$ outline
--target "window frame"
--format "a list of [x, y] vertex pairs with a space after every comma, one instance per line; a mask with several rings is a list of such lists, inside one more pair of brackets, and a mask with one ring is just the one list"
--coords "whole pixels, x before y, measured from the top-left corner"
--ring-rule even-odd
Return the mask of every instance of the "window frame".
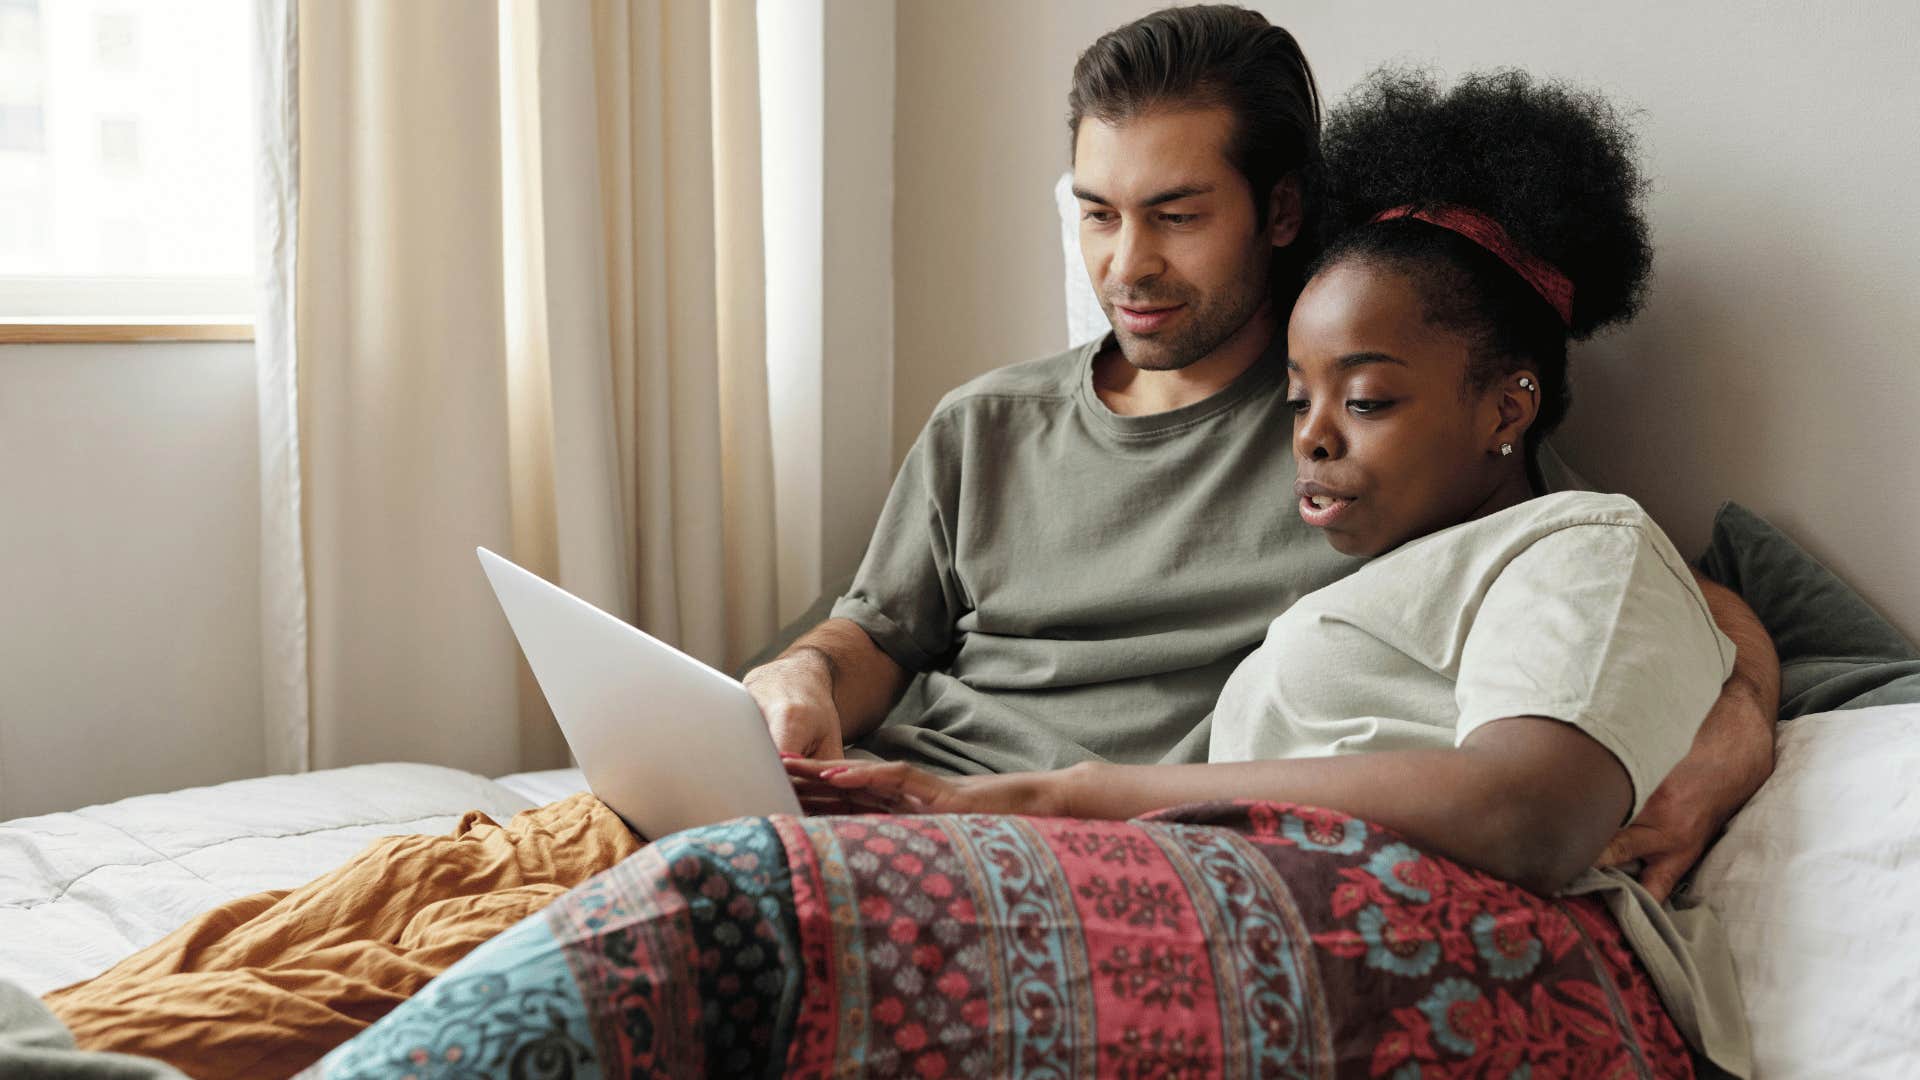
[[190, 341], [253, 341], [253, 279], [244, 275], [206, 276], [98, 276], [0, 275], [0, 344], [111, 343]]

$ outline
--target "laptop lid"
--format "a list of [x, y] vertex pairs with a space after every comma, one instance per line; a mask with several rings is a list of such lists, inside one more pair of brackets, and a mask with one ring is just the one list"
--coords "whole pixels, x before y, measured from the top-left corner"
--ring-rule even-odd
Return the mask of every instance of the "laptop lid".
[[743, 816], [802, 813], [759, 709], [741, 683], [675, 649], [482, 547], [477, 554], [534, 674], [593, 793], [645, 838], [657, 839], [675, 831]]

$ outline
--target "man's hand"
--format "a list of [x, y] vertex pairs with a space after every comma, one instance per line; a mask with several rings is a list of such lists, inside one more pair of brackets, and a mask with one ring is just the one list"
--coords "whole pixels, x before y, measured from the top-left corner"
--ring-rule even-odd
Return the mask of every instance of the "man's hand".
[[814, 650], [799, 649], [749, 672], [743, 682], [761, 711], [780, 753], [815, 759], [841, 759], [844, 755], [841, 721], [834, 698], [831, 662]]
[[987, 776], [945, 777], [901, 763], [851, 760], [827, 762], [790, 758], [784, 763], [804, 808], [810, 813], [876, 812], [926, 814], [937, 813], [978, 813], [1065, 816], [1073, 770]]
[[1639, 881], [1657, 901], [1664, 902], [1700, 857], [1724, 820], [1704, 812], [1699, 774], [1683, 774], [1684, 763], [1658, 788], [1635, 820], [1613, 836], [1596, 865], [1607, 867], [1642, 859]]
[[1689, 752], [1647, 801], [1638, 817], [1614, 836], [1596, 865], [1609, 866], [1642, 859], [1641, 884], [1658, 900], [1665, 901], [1727, 821], [1753, 795], [1772, 772], [1774, 761], [1774, 729], [1780, 689], [1779, 660], [1768, 634], [1749, 606], [1730, 590], [1694, 572], [1715, 623], [1737, 645], [1732, 674], [1698, 731]]
[[1630, 824], [1615, 834], [1596, 863], [1603, 868], [1641, 859], [1640, 882], [1655, 899], [1664, 902], [1696, 863], [1722, 827], [1759, 788], [1773, 770], [1772, 715], [1745, 693], [1723, 693], [1703, 724], [1688, 755], [1671, 771]]
[[911, 675], [878, 646], [859, 625], [849, 620], [830, 618], [806, 633], [776, 659], [749, 672], [742, 681], [760, 709], [777, 746], [784, 755], [824, 759], [842, 759], [846, 742], [856, 740], [875, 729], [900, 697]]

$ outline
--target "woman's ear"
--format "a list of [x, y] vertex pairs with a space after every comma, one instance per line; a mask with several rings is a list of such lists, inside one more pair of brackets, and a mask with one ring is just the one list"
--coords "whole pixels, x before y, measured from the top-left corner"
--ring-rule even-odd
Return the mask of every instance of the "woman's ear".
[[1541, 390], [1538, 377], [1528, 370], [1505, 375], [1494, 389], [1498, 426], [1493, 437], [1494, 453], [1503, 442], [1518, 448], [1537, 417], [1541, 402]]
[[1303, 223], [1304, 207], [1300, 180], [1298, 174], [1289, 173], [1270, 192], [1267, 216], [1270, 243], [1275, 247], [1288, 247], [1297, 239]]

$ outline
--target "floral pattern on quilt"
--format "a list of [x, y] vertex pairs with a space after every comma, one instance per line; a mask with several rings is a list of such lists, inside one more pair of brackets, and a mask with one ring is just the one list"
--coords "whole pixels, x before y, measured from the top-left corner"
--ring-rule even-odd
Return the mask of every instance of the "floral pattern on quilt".
[[595, 1059], [580, 997], [556, 944], [529, 920], [487, 943], [362, 1035], [329, 1055], [320, 1065], [330, 1075], [385, 1077], [397, 1080], [480, 1080], [497, 1077], [564, 1077], [598, 1075], [591, 1065]]
[[590, 881], [482, 948], [316, 1067], [322, 1076], [725, 1076], [1288, 1077], [1551, 1077], [1692, 1075], [1685, 1048], [1603, 909], [1589, 900], [1549, 901], [1417, 849], [1383, 828], [1327, 811], [1272, 803], [1223, 803], [1115, 822], [976, 816], [746, 819], [670, 836]]

